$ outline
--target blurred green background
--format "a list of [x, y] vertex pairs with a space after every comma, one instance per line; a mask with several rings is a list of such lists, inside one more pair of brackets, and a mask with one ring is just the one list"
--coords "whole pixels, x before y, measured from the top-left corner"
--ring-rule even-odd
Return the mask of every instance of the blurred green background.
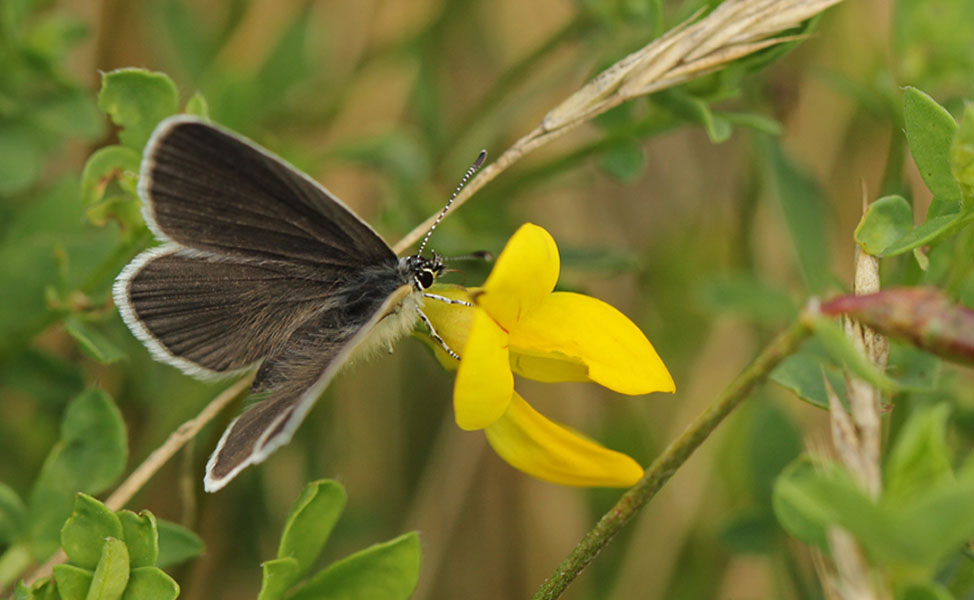
[[[130, 470], [219, 391], [153, 361], [120, 321], [108, 294], [114, 274], [149, 240], [134, 222], [135, 205], [82, 207], [79, 177], [87, 156], [116, 137], [95, 103], [101, 72], [132, 65], [165, 72], [177, 83], [181, 104], [200, 91], [214, 120], [259, 141], [317, 178], [393, 242], [441, 206], [480, 147], [497, 156], [592, 75], [692, 13], [702, 3], [637, 0], [406, 0], [335, 2], [280, 0], [71, 0], [2, 0], [0, 20], [0, 479], [25, 496], [53, 443], [66, 402], [89, 385], [111, 393], [129, 426]], [[521, 222], [532, 221], [552, 232], [564, 258], [560, 286], [603, 298], [633, 318], [650, 338], [677, 380], [677, 394], [629, 398], [590, 385], [518, 383], [519, 392], [542, 412], [648, 464], [811, 296], [849, 289], [862, 198], [895, 192], [909, 197], [921, 216], [930, 198], [905, 147], [898, 85], [917, 85], [958, 116], [963, 98], [974, 98], [974, 4], [963, 0], [860, 0], [830, 9], [808, 40], [767, 66], [754, 61], [675, 90], [622, 106], [521, 161], [443, 223], [430, 243], [442, 255], [498, 249]], [[517, 598], [529, 596], [620, 492], [570, 489], [532, 480], [494, 456], [480, 433], [463, 433], [452, 424], [451, 375], [441, 370], [423, 343], [409, 338], [390, 356], [352, 367], [332, 385], [290, 444], [213, 496], [201, 493], [202, 464], [239, 405], [225, 413], [129, 503], [196, 530], [208, 545], [204, 556], [173, 571], [186, 599], [254, 597], [260, 586], [260, 562], [273, 556], [286, 512], [308, 480], [334, 476], [346, 486], [350, 502], [325, 553], [327, 561], [414, 528], [421, 532], [423, 559], [418, 598]], [[826, 447], [829, 434], [825, 413], [770, 385], [734, 415], [570, 589], [567, 598], [821, 598], [810, 553], [783, 533], [770, 510], [770, 483], [803, 446]], [[949, 369], [935, 391], [891, 399], [899, 413], [942, 396], [953, 400], [958, 438], [974, 434], [974, 388], [970, 374]], [[884, 284], [929, 281], [908, 255], [885, 262]], [[104, 337], [120, 356], [95, 359], [83, 352], [70, 328]], [[952, 291], [974, 303], [974, 277], [961, 278]], [[456, 281], [479, 284], [486, 269], [472, 264]], [[946, 251], [971, 252], [969, 232]]]

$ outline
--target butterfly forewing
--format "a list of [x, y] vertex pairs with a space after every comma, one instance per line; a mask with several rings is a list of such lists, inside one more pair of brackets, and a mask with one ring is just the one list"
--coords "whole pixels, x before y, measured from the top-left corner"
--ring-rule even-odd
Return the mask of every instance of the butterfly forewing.
[[326, 265], [353, 267], [396, 261], [396, 255], [375, 232], [323, 187], [284, 161], [235, 135], [212, 125], [184, 116], [169, 118], [158, 126], [146, 148], [140, 175], [140, 191], [147, 221], [157, 234], [185, 246], [218, 254], [258, 259], [282, 260], [311, 266]]

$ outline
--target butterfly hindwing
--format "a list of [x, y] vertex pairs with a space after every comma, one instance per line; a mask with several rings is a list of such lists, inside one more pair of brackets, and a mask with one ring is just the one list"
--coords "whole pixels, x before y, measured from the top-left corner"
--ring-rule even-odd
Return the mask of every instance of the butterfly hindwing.
[[259, 372], [254, 384], [255, 389], [267, 388], [262, 399], [249, 408], [228, 427], [208, 461], [204, 480], [205, 490], [212, 492], [221, 488], [247, 466], [263, 461], [277, 448], [289, 441], [311, 407], [337, 372], [362, 345], [383, 319], [391, 317], [407, 296], [414, 293], [410, 285], [402, 285], [381, 301], [363, 309], [371, 312], [364, 326], [354, 329], [342, 323], [343, 314], [339, 309], [318, 315], [297, 329], [276, 356], [269, 357]]
[[269, 354], [282, 344], [298, 326], [313, 314], [329, 305], [328, 297], [334, 283], [327, 283], [326, 273], [337, 279], [343, 274], [336, 269], [320, 269], [317, 278], [300, 277], [298, 270], [281, 263], [252, 261], [215, 256], [169, 244], [146, 251], [137, 257], [117, 279], [114, 290], [115, 301], [127, 325], [149, 348], [155, 357], [195, 376], [208, 376], [236, 371], [248, 367]]

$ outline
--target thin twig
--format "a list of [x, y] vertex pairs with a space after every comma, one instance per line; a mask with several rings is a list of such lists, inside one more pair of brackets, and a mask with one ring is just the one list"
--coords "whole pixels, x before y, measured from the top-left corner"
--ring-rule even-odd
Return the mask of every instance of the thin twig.
[[[105, 502], [106, 507], [114, 511], [120, 510], [179, 449], [196, 436], [198, 432], [249, 386], [252, 376], [245, 376], [234, 383], [216, 397], [194, 418], [180, 425], [165, 442], [150, 454], [109, 497]], [[42, 565], [33, 571], [27, 579], [28, 584], [51, 574], [54, 566], [65, 562], [67, 558], [62, 548]]]
[[731, 382], [716, 402], [695, 418], [680, 437], [673, 441], [647, 469], [639, 482], [622, 496], [612, 509], [608, 511], [560, 564], [553, 575], [547, 579], [532, 597], [533, 600], [552, 600], [559, 597], [573, 579], [584, 569], [635, 514], [653, 498], [679, 468], [719, 425], [770, 373], [782, 360], [793, 353], [811, 332], [802, 320], [798, 320], [769, 344], [760, 355]]

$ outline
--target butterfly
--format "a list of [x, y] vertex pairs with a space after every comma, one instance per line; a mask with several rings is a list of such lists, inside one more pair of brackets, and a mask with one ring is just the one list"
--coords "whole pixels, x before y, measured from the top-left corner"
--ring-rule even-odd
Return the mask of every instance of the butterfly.
[[[120, 272], [112, 292], [124, 322], [155, 358], [196, 377], [207, 378], [235, 374], [257, 367], [250, 394], [258, 400], [229, 425], [207, 463], [203, 486], [209, 493], [222, 488], [247, 466], [263, 461], [277, 448], [288, 442], [324, 388], [350, 358], [388, 347], [422, 320], [433, 337], [455, 358], [421, 310], [425, 298], [460, 303], [426, 291], [445, 270], [441, 256], [421, 256], [434, 224], [416, 254], [401, 257], [366, 223], [324, 187], [276, 155], [231, 131], [186, 114], [162, 120], [149, 139], [142, 160], [138, 187], [145, 223], [163, 244], [140, 253]], [[456, 191], [485, 160], [483, 151]]]

